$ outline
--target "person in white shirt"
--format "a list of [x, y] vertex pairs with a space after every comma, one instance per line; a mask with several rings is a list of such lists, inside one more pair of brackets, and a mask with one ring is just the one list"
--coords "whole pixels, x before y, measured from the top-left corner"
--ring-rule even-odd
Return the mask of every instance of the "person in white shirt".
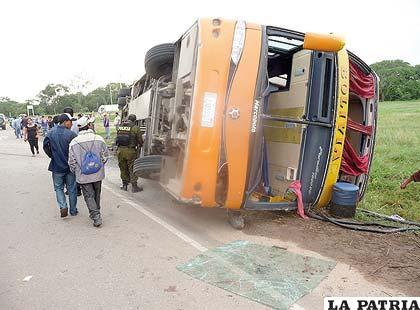
[[118, 112], [116, 112], [115, 115], [114, 121], [114, 125], [116, 129], [117, 132], [121, 121], [121, 117], [120, 117]]

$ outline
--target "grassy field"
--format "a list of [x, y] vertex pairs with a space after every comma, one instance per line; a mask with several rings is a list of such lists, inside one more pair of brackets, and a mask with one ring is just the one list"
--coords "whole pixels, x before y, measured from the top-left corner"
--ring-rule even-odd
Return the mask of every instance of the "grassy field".
[[410, 175], [414, 172], [420, 169], [420, 101], [412, 102], [381, 102], [379, 105], [379, 115], [374, 158], [368, 190], [360, 207], [385, 214], [397, 214], [406, 219], [420, 221], [420, 184], [413, 183], [408, 186], [406, 190], [401, 190], [399, 187], [402, 180]]

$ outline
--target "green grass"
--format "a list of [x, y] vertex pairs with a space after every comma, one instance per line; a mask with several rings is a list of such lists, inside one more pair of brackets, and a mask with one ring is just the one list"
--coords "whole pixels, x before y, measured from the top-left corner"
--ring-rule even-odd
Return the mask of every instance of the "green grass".
[[379, 112], [376, 143], [373, 164], [371, 171], [368, 189], [363, 201], [360, 207], [373, 211], [389, 215], [393, 214], [397, 214], [406, 219], [420, 221], [420, 183], [413, 183], [408, 186], [406, 190], [401, 190], [399, 186], [403, 179], [409, 176], [414, 172], [420, 169], [420, 101], [411, 101], [409, 102], [381, 102], [379, 105]]

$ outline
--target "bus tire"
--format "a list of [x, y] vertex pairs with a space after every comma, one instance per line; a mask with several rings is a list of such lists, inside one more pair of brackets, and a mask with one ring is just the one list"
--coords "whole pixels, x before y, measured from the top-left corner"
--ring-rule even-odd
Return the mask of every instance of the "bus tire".
[[117, 100], [117, 102], [119, 109], [125, 108], [123, 107], [125, 106], [127, 102], [126, 97], [120, 97]]
[[171, 74], [174, 60], [175, 50], [175, 45], [172, 43], [164, 43], [166, 44], [161, 44], [153, 47], [146, 53], [145, 58], [145, 70], [148, 75], [156, 80], [162, 76]]
[[118, 92], [118, 98], [123, 97], [131, 96], [131, 88], [121, 88]]
[[158, 155], [149, 155], [151, 156], [146, 156], [138, 158], [134, 161], [133, 170], [134, 175], [141, 178], [146, 179], [156, 179], [153, 177], [160, 173], [161, 169], [161, 167], [162, 157]]

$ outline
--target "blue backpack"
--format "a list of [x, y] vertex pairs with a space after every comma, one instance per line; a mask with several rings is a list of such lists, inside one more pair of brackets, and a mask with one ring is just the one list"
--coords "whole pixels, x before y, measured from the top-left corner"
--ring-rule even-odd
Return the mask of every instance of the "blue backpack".
[[86, 152], [83, 158], [82, 162], [80, 166], [81, 170], [82, 175], [88, 175], [96, 173], [103, 167], [102, 159], [101, 161], [100, 157], [97, 153], [92, 152], [93, 142], [90, 150], [88, 151], [85, 149], [79, 144]]

